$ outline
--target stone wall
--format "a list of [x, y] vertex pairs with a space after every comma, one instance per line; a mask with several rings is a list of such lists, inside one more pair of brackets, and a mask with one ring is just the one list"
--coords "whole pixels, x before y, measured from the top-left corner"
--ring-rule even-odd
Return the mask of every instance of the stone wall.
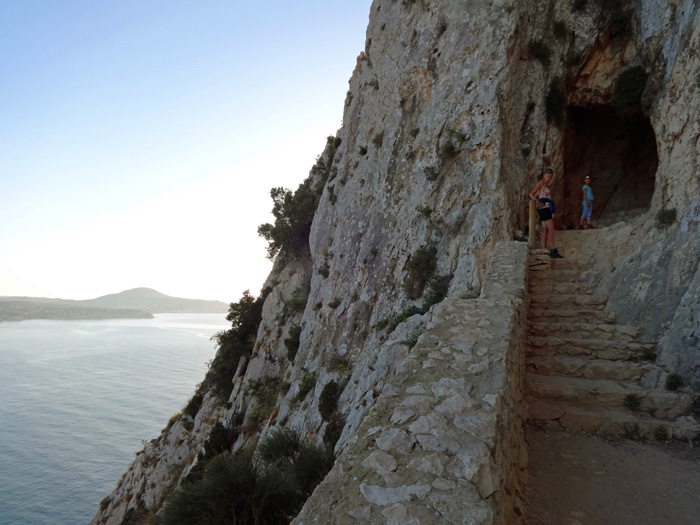
[[496, 247], [480, 297], [473, 299], [450, 298], [437, 305], [426, 317], [424, 331], [413, 348], [406, 349], [394, 375], [388, 378], [379, 397], [338, 459], [333, 469], [311, 497], [294, 523], [386, 523], [390, 524], [467, 523], [521, 523], [521, 475], [526, 465], [526, 455], [522, 428], [523, 408], [522, 389], [527, 302], [527, 245], [519, 242], [500, 242]]

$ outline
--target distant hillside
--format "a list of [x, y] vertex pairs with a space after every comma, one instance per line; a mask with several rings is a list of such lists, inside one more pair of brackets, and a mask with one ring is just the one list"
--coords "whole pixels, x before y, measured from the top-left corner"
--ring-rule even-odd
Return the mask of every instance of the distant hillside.
[[0, 297], [0, 320], [45, 319], [96, 319], [119, 318], [150, 318], [156, 313], [227, 313], [229, 305], [225, 302], [171, 297], [149, 288], [136, 288], [115, 294], [111, 294], [88, 300], [75, 300], [27, 297]]
[[153, 313], [227, 313], [230, 304], [219, 301], [179, 298], [165, 295], [155, 290], [148, 288], [136, 288], [118, 293], [104, 296], [89, 300], [79, 301], [83, 305], [92, 307], [130, 309], [144, 310]]

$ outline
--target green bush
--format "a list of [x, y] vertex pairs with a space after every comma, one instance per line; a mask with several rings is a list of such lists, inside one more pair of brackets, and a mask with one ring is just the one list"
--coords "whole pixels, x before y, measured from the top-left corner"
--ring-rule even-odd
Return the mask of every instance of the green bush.
[[680, 374], [676, 373], [672, 373], [667, 376], [666, 383], [665, 385], [667, 390], [672, 391], [676, 391], [684, 386], [685, 382], [683, 378]]
[[441, 302], [447, 295], [450, 283], [452, 279], [453, 275], [439, 275], [433, 277], [428, 284], [428, 291], [426, 292], [424, 302], [421, 309], [422, 309], [423, 313], [428, 311], [430, 307]]
[[308, 394], [315, 385], [316, 381], [316, 371], [311, 371], [306, 374], [301, 381], [298, 393], [296, 397], [297, 401], [301, 401], [305, 399]]
[[198, 412], [201, 407], [203, 400], [203, 394], [199, 393], [193, 396], [183, 410], [183, 413], [190, 416], [190, 417], [195, 418]]
[[389, 325], [391, 321], [388, 317], [377, 322], [375, 326], [375, 330], [378, 331], [383, 331]]
[[288, 333], [288, 337], [284, 339], [284, 344], [287, 350], [287, 356], [289, 361], [293, 362], [300, 346], [300, 335], [302, 331], [302, 326], [296, 325], [291, 327]]
[[426, 285], [432, 277], [437, 269], [437, 249], [433, 247], [422, 246], [413, 253], [409, 259], [408, 264], [408, 272], [404, 280], [403, 288], [407, 295], [411, 299], [416, 299], [422, 295]]
[[323, 440], [327, 447], [332, 450], [341, 436], [345, 423], [344, 418], [336, 411], [330, 418], [326, 426], [324, 433]]
[[419, 327], [415, 327], [406, 340], [401, 341], [401, 343], [405, 344], [411, 349], [416, 345], [419, 338], [421, 334], [421, 331]]
[[299, 493], [304, 499], [309, 496], [317, 484], [321, 482], [334, 463], [333, 453], [326, 448], [312, 445], [301, 439], [297, 433], [287, 429], [280, 429], [272, 432], [266, 439], [262, 441], [257, 450], [258, 456], [263, 464], [282, 473], [287, 473], [288, 478], [293, 479]]
[[263, 298], [253, 298], [247, 290], [238, 303], [231, 303], [226, 319], [232, 323], [231, 329], [218, 332], [211, 338], [218, 343], [218, 349], [216, 355], [209, 365], [209, 369], [202, 386], [213, 388], [219, 397], [225, 400], [229, 397], [233, 387], [232, 382], [239, 360], [243, 356], [250, 356], [254, 346], [258, 328], [262, 317]]
[[545, 98], [545, 105], [547, 122], [550, 122], [559, 128], [563, 124], [565, 111], [566, 99], [561, 79], [559, 77], [555, 77], [550, 84], [549, 90]]
[[308, 246], [309, 237], [311, 226], [317, 207], [319, 198], [311, 186], [311, 178], [304, 181], [294, 193], [282, 187], [273, 188], [270, 193], [273, 200], [273, 208], [272, 212], [275, 219], [274, 225], [269, 223], [264, 224], [258, 227], [258, 234], [268, 241], [267, 254], [268, 258], [273, 259], [280, 252], [292, 257], [300, 257]]
[[341, 357], [337, 355], [334, 355], [331, 360], [329, 364], [329, 371], [336, 371], [341, 374], [345, 374], [349, 372], [349, 364], [348, 359]]
[[388, 324], [388, 328], [390, 333], [394, 331], [398, 325], [410, 317], [417, 314], [421, 314], [426, 313], [415, 305], [411, 305], [403, 311], [397, 316], [391, 319]]
[[250, 448], [235, 454], [225, 453], [218, 456], [209, 463], [201, 481], [184, 485], [177, 490], [165, 506], [163, 513], [163, 525], [229, 525], [233, 523], [240, 525], [269, 525], [287, 523], [299, 512], [306, 498], [332, 466], [332, 455], [325, 451], [317, 452], [315, 447], [304, 445], [292, 461], [267, 462], [256, 458]]
[[319, 398], [319, 411], [324, 421], [329, 421], [330, 418], [335, 411], [337, 406], [337, 402], [339, 395], [339, 384], [333, 380], [324, 386]]
[[291, 298], [284, 302], [283, 311], [282, 310], [283, 317], [287, 318], [294, 315], [303, 313], [306, 307], [308, 301], [308, 297], [302, 290], [298, 290], [294, 292]]
[[671, 225], [676, 221], [677, 215], [677, 211], [674, 207], [673, 209], [662, 209], [658, 211], [656, 216], [657, 228], [669, 227]]
[[229, 450], [239, 435], [234, 429], [227, 429], [221, 422], [217, 422], [212, 429], [204, 446], [206, 456], [209, 460], [226, 451]]
[[645, 88], [648, 76], [643, 67], [639, 66], [634, 66], [623, 71], [617, 79], [615, 83], [613, 94], [613, 104], [618, 110], [633, 109], [641, 108], [641, 98]]
[[545, 66], [549, 66], [551, 59], [552, 51], [548, 44], [544, 40], [536, 39], [528, 41], [528, 50], [530, 55], [534, 58], [538, 60]]
[[252, 423], [258, 424], [267, 419], [271, 414], [274, 408], [280, 389], [282, 381], [279, 377], [273, 376], [264, 376], [249, 382], [245, 391], [245, 396], [254, 396], [257, 403], [250, 412], [250, 419]]
[[[333, 136], [327, 137], [326, 146], [322, 155], [318, 156], [314, 165], [311, 170], [311, 174], [317, 181], [315, 188], [315, 192], [319, 197], [327, 180], [332, 177], [333, 163], [337, 149], [341, 143], [341, 139]], [[348, 92], [349, 99], [352, 100], [352, 95]]]

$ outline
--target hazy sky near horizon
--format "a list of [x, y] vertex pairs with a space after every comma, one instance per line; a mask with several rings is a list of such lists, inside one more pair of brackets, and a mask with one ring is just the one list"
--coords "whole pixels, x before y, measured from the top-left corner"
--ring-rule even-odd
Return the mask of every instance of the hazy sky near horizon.
[[359, 53], [363, 50], [371, 0], [258, 1], [208, 0], [203, 2], [122, 0], [118, 2], [25, 0], [0, 4], [0, 294], [86, 299], [143, 286], [172, 296], [236, 301], [247, 288], [256, 296], [271, 268], [256, 226], [272, 220], [269, 189], [280, 185], [294, 190], [305, 178], [328, 137], [340, 129], [348, 83]]

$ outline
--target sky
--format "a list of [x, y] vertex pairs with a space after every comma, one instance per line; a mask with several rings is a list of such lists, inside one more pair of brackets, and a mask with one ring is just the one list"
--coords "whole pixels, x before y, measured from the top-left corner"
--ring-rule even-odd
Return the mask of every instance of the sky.
[[281, 186], [294, 189], [307, 177], [328, 136], [340, 129], [348, 82], [364, 44], [371, 0], [241, 1], [120, 0], [112, 3], [89, 0], [0, 0], [0, 294], [85, 299], [145, 286], [176, 297], [238, 301], [245, 289], [257, 296], [272, 266], [265, 253], [266, 242], [256, 234], [258, 225], [272, 221], [270, 188]]

